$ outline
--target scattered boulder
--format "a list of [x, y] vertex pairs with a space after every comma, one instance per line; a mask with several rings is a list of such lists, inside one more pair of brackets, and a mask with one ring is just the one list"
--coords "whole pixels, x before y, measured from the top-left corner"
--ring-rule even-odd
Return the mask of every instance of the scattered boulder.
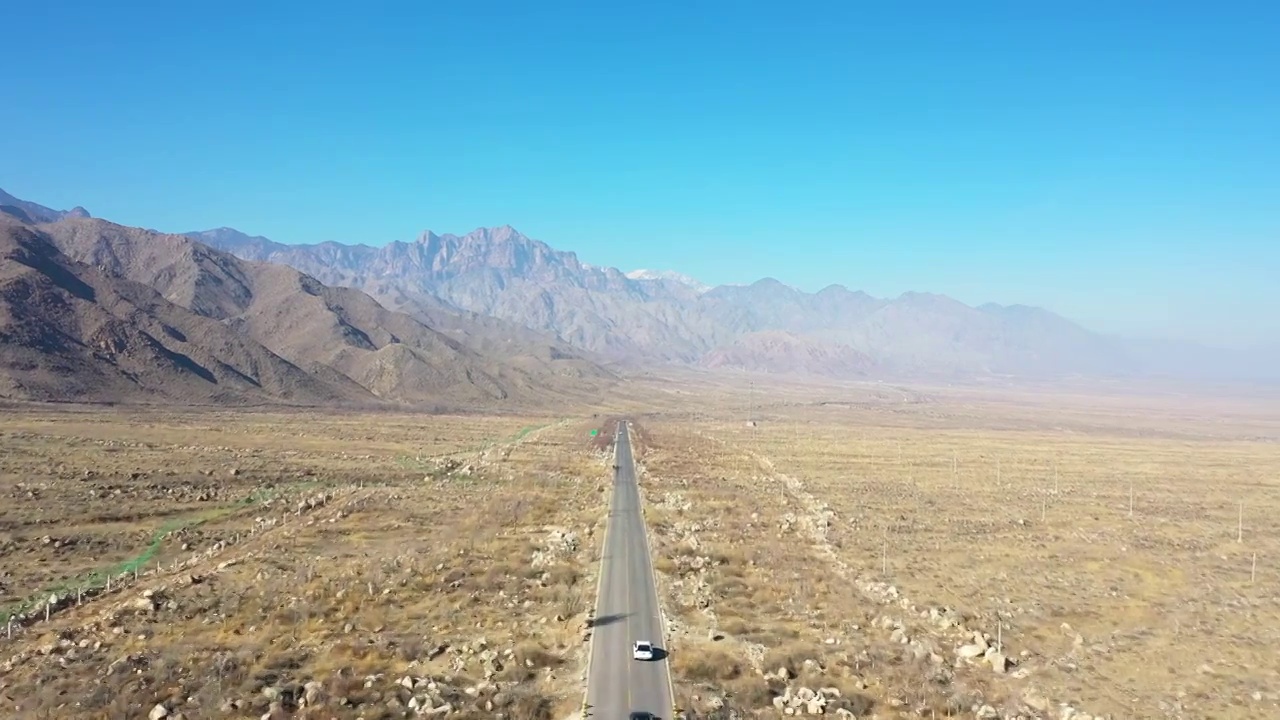
[[957, 651], [957, 656], [962, 659], [974, 659], [983, 656], [986, 652], [988, 648], [974, 644], [961, 646]]
[[304, 685], [303, 702], [308, 706], [315, 706], [323, 703], [326, 698], [326, 694], [321, 683], [313, 680], [308, 682]]
[[1010, 664], [1009, 659], [1003, 654], [993, 649], [989, 649], [985, 656], [985, 658], [990, 664], [995, 672], [999, 674], [1004, 674], [1007, 670]]

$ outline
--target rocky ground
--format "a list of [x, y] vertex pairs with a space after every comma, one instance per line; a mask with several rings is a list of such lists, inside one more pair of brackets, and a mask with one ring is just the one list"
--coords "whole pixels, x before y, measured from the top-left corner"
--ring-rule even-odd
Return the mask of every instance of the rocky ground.
[[[7, 489], [38, 488], [44, 497], [66, 498], [101, 483], [125, 522], [47, 522], [55, 507], [75, 507], [68, 499], [46, 509], [44, 519], [6, 510], [5, 546], [22, 549], [0, 556], [5, 577], [21, 579], [6, 589], [9, 638], [0, 634], [0, 715], [27, 718], [137, 718], [224, 718], [563, 717], [580, 707], [585, 638], [610, 461], [587, 434], [592, 424], [529, 419], [389, 418], [295, 421], [276, 417], [224, 446], [240, 459], [206, 484], [158, 480], [190, 471], [149, 465], [148, 432], [55, 415], [39, 419], [40, 431], [9, 428], [7, 437]], [[45, 448], [55, 453], [62, 432], [68, 445], [95, 434], [116, 434], [110, 463], [95, 463], [111, 480], [84, 479], [84, 459], [63, 449], [67, 467], [40, 474], [34, 460]], [[153, 539], [160, 548], [137, 571], [88, 574], [87, 568], [117, 568], [129, 539]], [[29, 588], [36, 579], [89, 590], [31, 602]], [[30, 568], [36, 553], [64, 553], [82, 573]], [[201, 436], [198, 417], [166, 418], [164, 434]], [[194, 506], [201, 509], [203, 521], [156, 533]], [[282, 483], [276, 476], [295, 478], [300, 464], [315, 483]], [[309, 439], [289, 435], [304, 426]]]
[[[643, 476], [659, 558], [656, 564], [669, 611], [677, 689], [691, 716], [720, 718], [852, 713], [859, 717], [1122, 718], [1262, 717], [1279, 711], [1277, 646], [1279, 576], [1270, 565], [1253, 570], [1251, 556], [1280, 557], [1270, 491], [1280, 456], [1256, 418], [1234, 439], [1226, 419], [1200, 425], [1179, 420], [1060, 415], [1062, 428], [1056, 436], [1029, 420], [1004, 428], [1003, 410], [988, 408], [992, 428], [978, 423], [981, 408], [948, 406], [945, 398], [916, 408], [868, 409], [851, 422], [846, 409], [796, 411], [779, 403], [755, 426], [723, 419], [654, 419], [643, 426]], [[1239, 539], [1232, 496], [1248, 508]]]

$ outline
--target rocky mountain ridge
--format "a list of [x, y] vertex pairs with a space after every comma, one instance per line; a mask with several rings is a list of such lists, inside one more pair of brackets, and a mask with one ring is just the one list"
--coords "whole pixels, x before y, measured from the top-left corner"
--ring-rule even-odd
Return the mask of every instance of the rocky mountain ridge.
[[333, 243], [284, 245], [224, 228], [191, 235], [244, 258], [290, 265], [330, 283], [360, 288], [381, 299], [401, 294], [434, 298], [444, 305], [506, 320], [539, 331], [552, 333], [572, 345], [625, 363], [667, 362], [749, 370], [867, 376], [958, 378], [997, 375], [1040, 379], [1083, 375], [1122, 376], [1144, 373], [1154, 365], [1150, 354], [1136, 352], [1127, 341], [1094, 333], [1045, 309], [991, 304], [972, 307], [938, 294], [909, 292], [895, 298], [877, 298], [836, 284], [810, 294], [768, 278], [743, 286], [699, 287], [677, 273], [631, 272], [585, 265], [573, 252], [558, 251], [505, 225], [458, 235], [425, 232], [415, 241], [378, 247]]
[[90, 218], [65, 216], [53, 222], [32, 223], [28, 212], [0, 211], [0, 396], [17, 399], [111, 402], [145, 399], [207, 403], [394, 404], [434, 407], [466, 407], [536, 403], [590, 393], [613, 381], [615, 375], [565, 344], [527, 331], [509, 332], [496, 321], [405, 299], [405, 304], [435, 324], [385, 307], [359, 290], [328, 285], [284, 265], [245, 261], [181, 235], [167, 235]]
[[[377, 246], [333, 242], [287, 245], [225, 227], [186, 234], [187, 244], [219, 250], [219, 261], [203, 260], [230, 272], [227, 258], [292, 268], [336, 293], [347, 287], [398, 317], [404, 315], [491, 359], [498, 359], [536, 375], [549, 370], [609, 374], [604, 365], [633, 366], [668, 363], [726, 370], [819, 375], [844, 378], [961, 380], [993, 377], [1044, 380], [1074, 377], [1216, 379], [1276, 378], [1275, 363], [1182, 343], [1126, 340], [1093, 332], [1047, 310], [1021, 305], [967, 305], [940, 294], [909, 292], [894, 298], [879, 298], [835, 284], [809, 294], [768, 277], [747, 285], [706, 286], [675, 271], [630, 271], [594, 266], [505, 225], [460, 235], [423, 232], [416, 240]], [[173, 288], [173, 264], [155, 256], [149, 240], [133, 249], [143, 260], [126, 275], [200, 314], [227, 322], [239, 311], [238, 284], [212, 270], [207, 274], [224, 293], [199, 292], [190, 282]], [[3, 194], [0, 210], [14, 219], [63, 238], [76, 223], [91, 222], [86, 213], [56, 211]], [[95, 262], [104, 257], [101, 246], [83, 259]]]

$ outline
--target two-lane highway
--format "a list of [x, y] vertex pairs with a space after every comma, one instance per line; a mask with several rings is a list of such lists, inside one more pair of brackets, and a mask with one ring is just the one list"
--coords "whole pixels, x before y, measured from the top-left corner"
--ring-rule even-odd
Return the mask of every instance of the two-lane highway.
[[[627, 720], [632, 712], [647, 712], [658, 718], [671, 720], [673, 703], [663, 624], [654, 579], [626, 422], [620, 422], [617, 431], [614, 480], [609, 514], [603, 546], [595, 621], [593, 630], [587, 694], [587, 717], [605, 720]], [[637, 641], [650, 641], [658, 649], [652, 661], [633, 660], [633, 643]]]

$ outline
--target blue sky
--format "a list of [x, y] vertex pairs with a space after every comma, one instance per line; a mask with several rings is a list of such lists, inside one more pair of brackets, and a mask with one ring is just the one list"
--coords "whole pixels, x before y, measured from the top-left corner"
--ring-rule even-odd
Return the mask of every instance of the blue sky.
[[174, 232], [226, 225], [284, 242], [409, 240], [426, 228], [449, 233], [506, 223], [594, 264], [678, 269], [712, 283], [749, 281], [767, 275], [809, 291], [835, 282], [883, 296], [915, 290], [947, 293], [967, 302], [1021, 302], [1049, 307], [1098, 330], [1236, 345], [1280, 341], [1280, 46], [1280, 4], [1232, 2], [920, 3], [312, 3], [305, 12], [286, 3], [52, 2], [6, 11], [6, 102], [0, 110], [0, 188], [57, 208], [81, 204], [100, 217]]

